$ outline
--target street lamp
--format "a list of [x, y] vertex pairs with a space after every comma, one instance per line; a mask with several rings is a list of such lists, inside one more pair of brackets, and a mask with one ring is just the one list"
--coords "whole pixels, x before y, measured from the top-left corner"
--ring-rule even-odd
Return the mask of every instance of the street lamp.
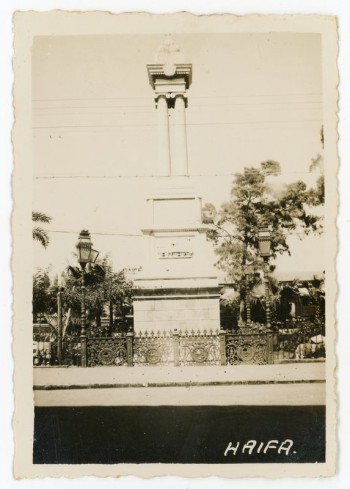
[[82, 294], [81, 315], [81, 332], [80, 336], [81, 342], [81, 366], [86, 368], [87, 364], [87, 349], [86, 326], [86, 310], [85, 303], [86, 299], [85, 290], [85, 270], [87, 263], [95, 263], [99, 253], [95, 250], [92, 249], [92, 244], [90, 234], [87, 230], [82, 230], [79, 235], [78, 242], [76, 246], [78, 254], [78, 261], [80, 265], [82, 270], [81, 285]]
[[271, 321], [270, 302], [269, 279], [269, 272], [268, 261], [271, 254], [271, 234], [268, 228], [265, 226], [260, 228], [258, 237], [259, 243], [259, 249], [260, 255], [264, 261], [264, 278], [265, 290], [266, 312], [266, 325], [268, 329], [271, 329]]
[[248, 329], [251, 325], [251, 305], [250, 286], [250, 279], [251, 275], [248, 271], [245, 274], [245, 293], [246, 313], [246, 322]]
[[64, 292], [64, 288], [60, 287], [58, 288], [57, 297], [57, 331], [58, 335], [57, 340], [57, 353], [58, 365], [62, 365], [62, 328], [62, 293]]

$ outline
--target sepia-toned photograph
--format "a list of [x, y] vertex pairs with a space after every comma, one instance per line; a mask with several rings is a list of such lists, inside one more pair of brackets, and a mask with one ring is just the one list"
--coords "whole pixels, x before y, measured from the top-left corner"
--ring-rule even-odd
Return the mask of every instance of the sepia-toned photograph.
[[[22, 12], [14, 15], [15, 124], [14, 225], [14, 341], [16, 396], [16, 473], [22, 477], [132, 474], [136, 475], [309, 476], [333, 475], [335, 468], [334, 346], [336, 282], [335, 278], [337, 190], [337, 112], [336, 25], [333, 17], [309, 16], [216, 16], [77, 13], [59, 12], [42, 13]], [[25, 430], [18, 419], [28, 420]]]

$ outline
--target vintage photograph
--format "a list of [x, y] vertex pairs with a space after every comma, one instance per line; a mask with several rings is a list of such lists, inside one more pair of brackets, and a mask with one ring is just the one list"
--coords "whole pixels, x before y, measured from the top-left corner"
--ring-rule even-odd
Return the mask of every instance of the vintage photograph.
[[[18, 13], [15, 22], [17, 73], [15, 64], [15, 166], [14, 187], [18, 208], [15, 213], [15, 349], [25, 351], [24, 357], [15, 356], [17, 384], [26, 383], [28, 420], [26, 435], [17, 430], [17, 469], [27, 475], [106, 474], [189, 474], [195, 466], [199, 475], [264, 475], [273, 469], [272, 475], [331, 475], [335, 465], [334, 362], [334, 321], [337, 188], [336, 115], [337, 106], [336, 27], [332, 17], [197, 17], [185, 14], [167, 16], [140, 14], [112, 16], [58, 12], [42, 14]], [[27, 304], [20, 312], [16, 294], [26, 294]], [[25, 408], [16, 406], [17, 416]]]

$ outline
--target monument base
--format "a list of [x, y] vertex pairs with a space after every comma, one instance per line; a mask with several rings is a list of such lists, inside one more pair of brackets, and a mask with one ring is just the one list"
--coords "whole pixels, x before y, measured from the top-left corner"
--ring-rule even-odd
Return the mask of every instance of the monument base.
[[141, 288], [136, 291], [134, 298], [134, 328], [135, 332], [144, 331], [165, 331], [167, 332], [177, 330], [185, 331], [198, 330], [203, 331], [216, 330], [220, 328], [220, 309], [219, 304], [220, 288], [216, 286], [180, 287], [163, 287]]

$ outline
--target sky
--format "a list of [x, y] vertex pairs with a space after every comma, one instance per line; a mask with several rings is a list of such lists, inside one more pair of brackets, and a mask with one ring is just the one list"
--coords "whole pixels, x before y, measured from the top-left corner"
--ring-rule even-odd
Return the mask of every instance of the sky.
[[[103, 254], [110, 252], [115, 269], [142, 265], [144, 259], [141, 229], [146, 221], [146, 199], [154, 187], [157, 152], [157, 121], [153, 92], [148, 80], [146, 65], [155, 62], [155, 54], [164, 39], [164, 35], [121, 35], [117, 36], [68, 36], [36, 37], [32, 49], [33, 145], [34, 184], [33, 189], [33, 209], [44, 212], [53, 218], [50, 228], [50, 245], [46, 250], [34, 242], [34, 267], [51, 267], [56, 273], [75, 261], [73, 254], [79, 231], [86, 228], [91, 232], [94, 245]], [[311, 159], [321, 152], [320, 131], [322, 124], [322, 80], [321, 37], [317, 34], [275, 33], [239, 33], [235, 34], [193, 34], [172, 36], [183, 52], [184, 62], [193, 64], [193, 82], [188, 92], [187, 129], [189, 172], [193, 184], [205, 202], [211, 202], [218, 207], [228, 198], [234, 175], [246, 166], [258, 166], [262, 161], [275, 160], [281, 164], [280, 184], [301, 179], [311, 185], [319, 175], [308, 172]], [[289, 238], [292, 255], [278, 258], [276, 262], [279, 271], [324, 270], [323, 238], [308, 238], [301, 241], [295, 235]]]

